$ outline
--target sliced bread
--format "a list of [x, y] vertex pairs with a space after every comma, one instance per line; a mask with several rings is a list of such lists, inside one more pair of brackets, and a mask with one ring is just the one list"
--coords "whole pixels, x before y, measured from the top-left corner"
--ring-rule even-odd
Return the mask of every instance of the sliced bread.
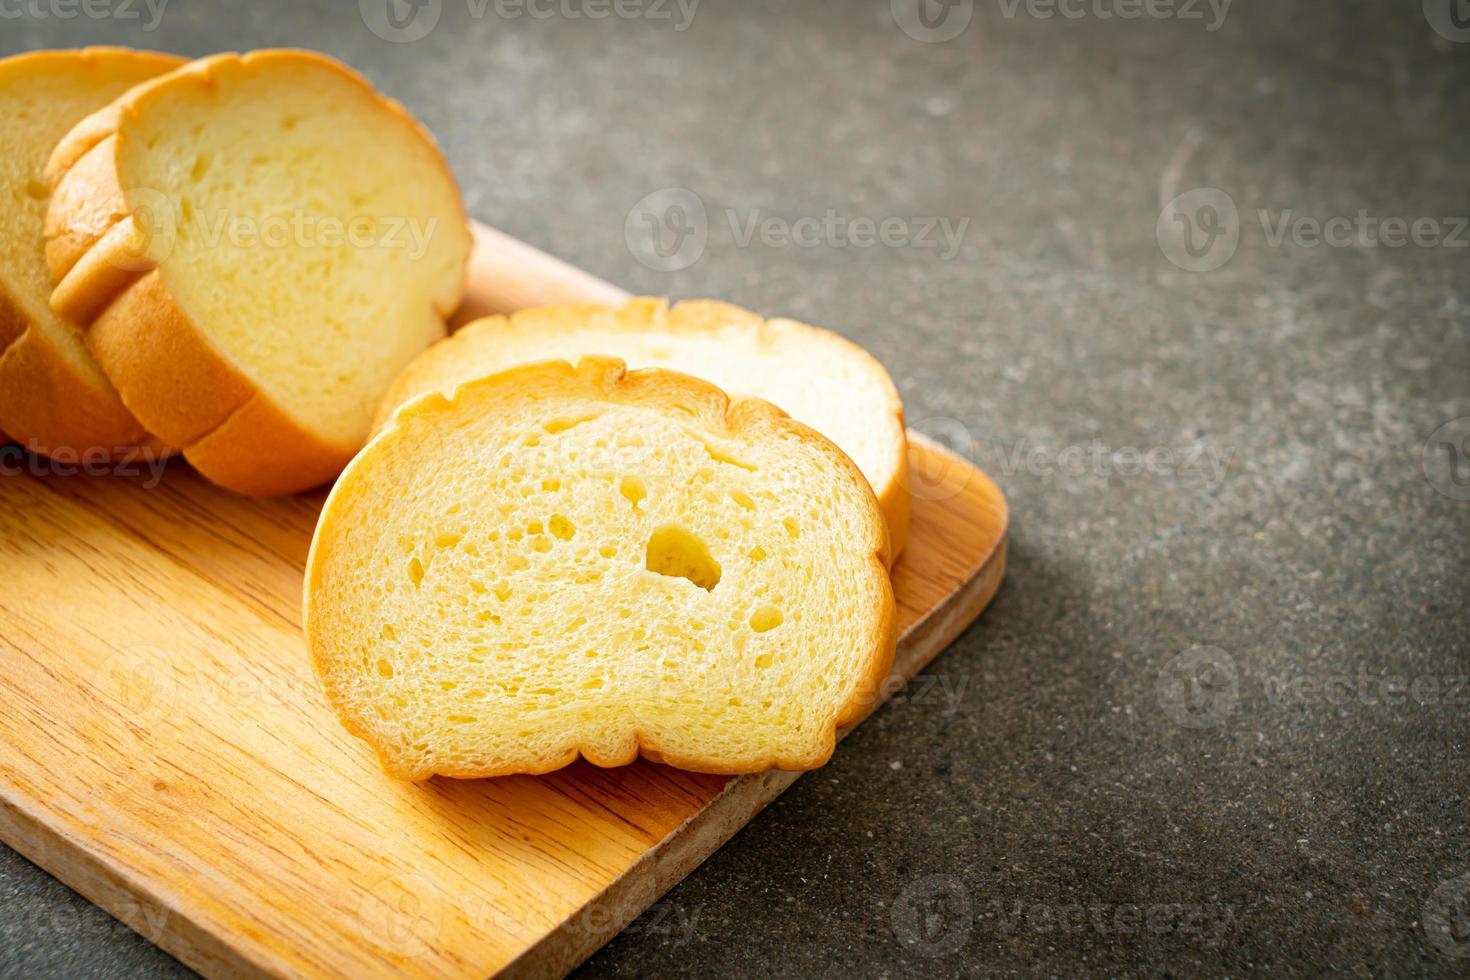
[[893, 555], [900, 553], [906, 537], [910, 508], [906, 439], [902, 405], [895, 386], [883, 367], [865, 350], [833, 333], [786, 319], [767, 320], [733, 305], [711, 301], [682, 302], [671, 309], [662, 299], [639, 298], [618, 309], [592, 305], [551, 306], [472, 322], [416, 359], [391, 387], [375, 422], [381, 428], [396, 407], [426, 391], [450, 392], [460, 383], [522, 363], [549, 358], [573, 359], [591, 353], [623, 358], [632, 368], [662, 367], [700, 377], [729, 392], [764, 398], [831, 439], [856, 462], [876, 492], [889, 528]]
[[639, 755], [689, 769], [725, 773], [818, 767], [830, 756], [838, 727], [861, 718], [892, 664], [895, 616], [884, 522], [870, 487], [848, 457], [822, 436], [759, 399], [734, 399], [702, 380], [660, 369], [627, 372], [620, 360], [590, 356], [575, 366], [557, 360], [527, 365], [414, 400], [353, 461], [331, 492], [314, 537], [305, 584], [305, 631], [316, 670], [347, 728], [374, 748], [390, 775], [411, 779], [547, 772], [583, 757], [600, 766], [626, 765]]
[[130, 409], [150, 430], [176, 447], [209, 479], [244, 494], [273, 495], [308, 489], [334, 477], [366, 439], [376, 407], [392, 379], [412, 358], [445, 333], [445, 318], [459, 302], [471, 240], [458, 189], [433, 138], [398, 105], [375, 92], [365, 79], [334, 60], [306, 51], [268, 51], [206, 58], [134, 89], [78, 125], [58, 144], [46, 172], [54, 187], [47, 220], [47, 259], [56, 285], [51, 305], [84, 328], [87, 345]]
[[50, 309], [51, 278], [46, 264], [43, 228], [51, 188], [42, 177], [52, 149], [76, 123], [140, 83], [181, 66], [186, 59], [119, 48], [92, 48], [79, 50], [40, 51], [0, 60], [0, 198], [7, 202], [0, 210], [0, 426], [33, 452], [92, 458], [130, 454], [138, 447], [158, 448], [89, 354], [76, 327], [62, 320]]

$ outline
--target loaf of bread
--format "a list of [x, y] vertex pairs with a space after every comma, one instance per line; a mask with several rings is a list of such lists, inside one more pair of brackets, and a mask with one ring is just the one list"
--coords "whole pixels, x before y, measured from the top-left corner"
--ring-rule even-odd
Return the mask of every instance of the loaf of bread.
[[359, 75], [325, 56], [292, 50], [209, 57], [135, 88], [76, 126], [56, 147], [46, 174], [54, 187], [45, 228], [55, 310], [83, 327], [89, 350], [147, 430], [179, 448], [205, 477], [238, 492], [270, 496], [304, 490], [332, 479], [364, 442], [386, 387], [410, 360], [445, 333], [444, 319], [459, 303], [471, 240], [458, 189], [434, 141], [400, 106], [382, 97]]
[[472, 322], [416, 359], [392, 386], [375, 423], [380, 428], [397, 406], [426, 391], [451, 392], [458, 384], [523, 363], [550, 358], [573, 360], [588, 353], [618, 357], [634, 368], [662, 367], [700, 377], [731, 393], [762, 397], [828, 437], [853, 459], [873, 486], [888, 524], [894, 557], [903, 549], [910, 513], [905, 425], [898, 392], [884, 368], [867, 352], [836, 334], [786, 319], [767, 320], [730, 304], [708, 301], [683, 302], [670, 309], [663, 299], [634, 299], [620, 309], [589, 305], [553, 306]]
[[685, 768], [721, 773], [814, 768], [830, 757], [838, 727], [861, 718], [892, 663], [895, 621], [884, 521], [871, 489], [852, 461], [825, 438], [760, 399], [733, 399], [704, 381], [662, 369], [627, 372], [619, 360], [597, 357], [524, 365], [405, 405], [341, 476], [324, 508], [309, 555], [305, 592], [305, 630], [315, 668], [347, 728], [374, 748], [390, 775], [411, 779], [547, 772], [583, 757], [600, 766], [626, 765], [639, 754]]
[[35, 52], [0, 60], [0, 197], [6, 204], [0, 211], [0, 426], [33, 452], [91, 459], [132, 454], [138, 447], [159, 448], [124, 403], [84, 346], [77, 328], [58, 317], [49, 306], [52, 283], [45, 259], [44, 223], [50, 188], [42, 177], [53, 146], [77, 123], [139, 83], [179, 67], [186, 61], [172, 56], [112, 48]]

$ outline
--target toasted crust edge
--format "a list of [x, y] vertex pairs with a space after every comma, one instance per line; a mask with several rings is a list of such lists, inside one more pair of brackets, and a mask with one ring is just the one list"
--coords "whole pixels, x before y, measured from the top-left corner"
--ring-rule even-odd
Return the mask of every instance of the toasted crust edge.
[[909, 455], [903, 405], [896, 386], [882, 364], [867, 350], [832, 331], [786, 318], [767, 319], [733, 304], [710, 300], [683, 301], [671, 307], [667, 299], [655, 297], [635, 297], [620, 307], [595, 304], [561, 304], [530, 309], [507, 316], [497, 315], [470, 322], [414, 359], [391, 385], [374, 420], [373, 433], [381, 431], [389, 422], [394, 411], [415, 394], [426, 390], [443, 359], [453, 357], [458, 345], [467, 343], [481, 333], [533, 327], [538, 321], [584, 322], [595, 316], [611, 315], [618, 328], [631, 333], [653, 329], [707, 333], [736, 323], [750, 330], [780, 333], [799, 332], [814, 336], [865, 362], [876, 377], [882, 378], [886, 389], [885, 415], [892, 421], [892, 481], [884, 487], [873, 487], [890, 533], [892, 558], [896, 561], [906, 543], [912, 507], [908, 467]]
[[[600, 767], [626, 766], [639, 757], [693, 771], [730, 775], [778, 769], [801, 772], [823, 766], [832, 756], [839, 731], [862, 719], [876, 702], [877, 692], [892, 670], [897, 640], [897, 608], [889, 573], [889, 532], [869, 483], [849, 457], [827, 439], [768, 402], [754, 398], [733, 398], [704, 380], [661, 368], [629, 371], [621, 359], [590, 355], [573, 364], [559, 360], [529, 363], [461, 385], [450, 397], [432, 391], [404, 405], [349, 465], [328, 496], [310, 545], [303, 588], [303, 630], [314, 669], [334, 710], [349, 733], [368, 744], [388, 776], [417, 781], [433, 777], [482, 778], [520, 774], [537, 775], [554, 771], [583, 758]], [[838, 709], [830, 734], [821, 751], [805, 758], [771, 755], [752, 765], [727, 765], [713, 759], [667, 753], [636, 729], [629, 733], [632, 749], [625, 756], [598, 758], [578, 742], [552, 759], [529, 760], [523, 765], [498, 768], [438, 767], [426, 772], [405, 767], [377, 741], [371, 727], [338, 691], [333, 676], [334, 655], [315, 610], [322, 570], [335, 541], [332, 518], [369, 478], [361, 474], [380, 456], [393, 451], [392, 438], [402, 421], [448, 411], [478, 390], [501, 385], [525, 384], [541, 378], [535, 389], [543, 392], [550, 381], [582, 385], [608, 399], [662, 394], [687, 395], [713, 429], [744, 436], [761, 427], [788, 433], [818, 448], [834, 460], [852, 488], [874, 504], [868, 528], [877, 615], [870, 635], [872, 652], [867, 673], [856, 680], [850, 700]]]
[[[161, 455], [169, 452], [126, 407], [111, 384], [77, 373], [65, 355], [39, 330], [4, 283], [0, 282], [0, 403], [0, 420], [27, 450], [43, 456], [66, 452], [104, 456], [112, 461], [130, 457], [140, 450]], [[163, 53], [106, 46], [29, 52], [0, 60], [0, 72], [22, 71], [47, 62], [69, 63], [114, 59], [155, 65], [160, 75], [187, 64], [188, 59]]]
[[74, 371], [70, 363], [23, 314], [7, 289], [0, 284], [0, 319], [14, 329], [17, 338], [0, 352], [0, 422], [28, 452], [44, 456], [73, 453], [115, 460], [131, 457], [140, 450], [161, 455], [170, 453], [163, 442], [148, 432], [128, 410], [113, 387], [96, 385], [95, 381]]
[[[52, 296], [53, 309], [81, 324], [88, 347], [133, 414], [168, 443], [184, 447], [183, 454], [202, 475], [226, 489], [252, 496], [279, 496], [311, 489], [336, 477], [360, 446], [332, 442], [297, 422], [214, 345], [170, 295], [156, 267], [139, 267], [135, 218], [128, 207], [118, 167], [118, 140], [123, 124], [152, 94], [184, 79], [209, 81], [218, 65], [251, 65], [279, 60], [307, 60], [335, 72], [366, 89], [388, 110], [410, 124], [430, 146], [445, 177], [455, 183], [447, 161], [433, 136], [397, 102], [377, 91], [365, 77], [326, 55], [293, 49], [275, 49], [244, 54], [224, 53], [200, 59], [140, 85], [109, 106], [81, 121], [58, 145], [45, 171], [54, 191], [47, 218], [47, 260], [57, 285]], [[456, 295], [434, 313], [446, 319], [463, 296], [463, 274]], [[467, 242], [470, 235], [462, 195], [455, 195]]]

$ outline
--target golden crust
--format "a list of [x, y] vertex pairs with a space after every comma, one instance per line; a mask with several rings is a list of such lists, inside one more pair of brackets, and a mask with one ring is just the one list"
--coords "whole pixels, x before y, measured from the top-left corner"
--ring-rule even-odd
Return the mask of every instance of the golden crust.
[[[226, 66], [263, 67], [278, 61], [310, 61], [364, 87], [387, 109], [412, 125], [434, 152], [445, 177], [454, 179], [432, 136], [400, 104], [376, 92], [364, 77], [337, 61], [314, 52], [284, 49], [210, 56], [134, 88], [116, 102], [82, 121], [58, 145], [45, 172], [54, 189], [46, 227], [47, 260], [57, 285], [52, 297], [53, 308], [81, 323], [90, 350], [129, 408], [154, 432], [176, 446], [205, 477], [226, 488], [249, 495], [276, 496], [310, 489], [333, 479], [360, 446], [328, 441], [293, 419], [219, 350], [172, 297], [143, 244], [147, 237], [128, 204], [119, 169], [119, 152], [129, 119], [145, 111], [157, 94], [175, 85], [215, 85], [215, 74]], [[457, 294], [435, 312], [446, 318], [459, 303], [463, 281]], [[466, 233], [469, 223], [457, 196]]]
[[[0, 281], [0, 420], [28, 450], [44, 455], [62, 452], [96, 454], [123, 459], [142, 449], [151, 453], [166, 453], [163, 443], [144, 429], [100, 371], [75, 364], [76, 354], [63, 351], [50, 333], [34, 324], [14, 295]], [[0, 61], [0, 78], [42, 71], [115, 68], [142, 77], [166, 73], [186, 63], [186, 58], [109, 46], [72, 50], [31, 52]]]
[[887, 371], [869, 352], [833, 332], [787, 319], [766, 319], [732, 304], [705, 300], [684, 301], [672, 306], [663, 298], [637, 297], [618, 308], [595, 304], [562, 304], [530, 309], [508, 316], [493, 316], [469, 323], [413, 360], [396, 379], [385, 396], [373, 424], [374, 433], [387, 425], [394, 410], [416, 395], [429, 390], [444, 390], [455, 375], [455, 362], [464, 360], [460, 354], [479, 337], [512, 328], [529, 333], [575, 330], [594, 318], [606, 317], [620, 329], [635, 333], [655, 330], [709, 335], [732, 329], [754, 332], [766, 346], [779, 347], [783, 337], [795, 333], [821, 338], [848, 357], [855, 356], [866, 362], [873, 377], [882, 379], [886, 389], [884, 413], [890, 421], [891, 464], [893, 479], [884, 485], [874, 487], [891, 536], [893, 557], [900, 554], [906, 541], [911, 511], [911, 496], [908, 479], [908, 449], [902, 401]]
[[118, 394], [105, 380], [79, 372], [42, 332], [33, 328], [4, 289], [0, 286], [0, 321], [9, 324], [8, 331], [19, 325], [18, 338], [0, 352], [0, 421], [29, 452], [45, 455], [86, 453], [112, 459], [127, 459], [141, 449], [153, 454], [168, 455], [164, 443], [149, 433], [125, 407]]
[[[840, 730], [864, 718], [876, 702], [876, 693], [891, 672], [897, 637], [896, 603], [888, 573], [890, 558], [889, 533], [873, 492], [856, 465], [826, 438], [760, 398], [732, 398], [708, 382], [661, 368], [630, 371], [620, 359], [589, 355], [574, 365], [562, 360], [528, 364], [464, 384], [448, 397], [432, 391], [403, 406], [384, 429], [358, 454], [334, 486], [323, 509], [308, 556], [304, 587], [304, 633], [315, 671], [346, 730], [372, 747], [386, 773], [397, 778], [420, 780], [438, 775], [464, 779], [551, 772], [582, 758], [601, 767], [628, 765], [639, 757], [693, 771], [730, 775], [776, 769], [798, 771], [818, 768], [829, 760]], [[748, 439], [768, 432], [773, 438], [796, 438], [830, 458], [854, 495], [872, 502], [866, 528], [871, 557], [872, 595], [865, 598], [876, 612], [870, 636], [868, 670], [856, 682], [850, 700], [839, 709], [829, 738], [821, 751], [807, 757], [772, 754], [753, 765], [729, 765], [717, 759], [671, 754], [638, 729], [627, 732], [627, 753], [601, 758], [579, 743], [550, 758], [526, 766], [495, 768], [440, 766], [431, 772], [405, 771], [376, 738], [371, 727], [344, 696], [336, 677], [339, 645], [323, 625], [316, 604], [326, 598], [321, 578], [344, 529], [338, 516], [352, 510], [377, 461], [401, 450], [393, 437], [405, 422], [450, 412], [482, 390], [510, 386], [541, 395], [557, 386], [592, 398], [621, 403], [651, 403], [689, 408], [713, 430]]]

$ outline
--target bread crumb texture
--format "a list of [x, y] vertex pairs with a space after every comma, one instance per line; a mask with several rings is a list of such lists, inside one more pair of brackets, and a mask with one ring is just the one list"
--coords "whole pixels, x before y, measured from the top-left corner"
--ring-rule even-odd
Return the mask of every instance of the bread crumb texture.
[[528, 362], [551, 358], [571, 360], [596, 353], [619, 358], [633, 368], [661, 367], [700, 377], [731, 393], [764, 398], [827, 437], [852, 458], [874, 488], [889, 526], [894, 556], [902, 550], [910, 512], [906, 432], [902, 406], [896, 387], [882, 365], [866, 351], [835, 333], [787, 319], [766, 319], [731, 304], [713, 301], [686, 301], [671, 307], [661, 298], [637, 298], [618, 308], [586, 304], [555, 305], [474, 321], [418, 357], [395, 381], [378, 413], [377, 428], [385, 425], [394, 408], [429, 390], [450, 394], [458, 384]]
[[758, 399], [734, 399], [704, 381], [661, 369], [627, 372], [618, 359], [532, 364], [416, 399], [350, 464], [325, 506], [312, 548], [306, 584], [306, 630], [314, 665], [345, 725], [375, 749], [388, 773], [405, 778], [550, 772], [582, 756], [603, 767], [627, 764], [639, 754], [688, 769], [721, 773], [814, 768], [829, 759], [838, 727], [860, 719], [892, 665], [895, 603], [886, 570], [887, 532], [874, 495], [854, 464], [826, 439]]

